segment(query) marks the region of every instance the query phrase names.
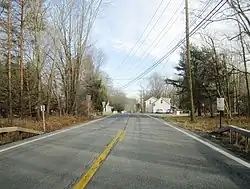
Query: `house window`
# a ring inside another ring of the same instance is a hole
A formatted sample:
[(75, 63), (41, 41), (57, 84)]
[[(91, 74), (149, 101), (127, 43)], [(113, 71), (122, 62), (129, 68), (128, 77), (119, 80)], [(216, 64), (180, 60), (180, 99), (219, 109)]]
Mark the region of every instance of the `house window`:
[(151, 104), (151, 100), (150, 99), (149, 104)]
[(161, 100), (161, 105), (163, 102), (163, 100)]

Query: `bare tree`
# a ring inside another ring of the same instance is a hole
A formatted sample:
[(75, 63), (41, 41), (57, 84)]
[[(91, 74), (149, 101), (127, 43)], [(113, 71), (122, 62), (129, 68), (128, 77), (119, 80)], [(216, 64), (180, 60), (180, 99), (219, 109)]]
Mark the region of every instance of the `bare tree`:
[[(79, 7), (79, 4), (72, 1), (62, 1), (61, 6), (57, 8), (57, 13), (56, 18), (54, 18), (55, 25), (60, 37), (60, 43), (62, 48), (58, 49), (59, 61), (56, 66), (59, 71), (62, 82), (65, 99), (65, 106), (67, 114), (73, 114), (76, 110), (76, 103), (78, 91), (79, 91), (81, 75), (84, 70), (83, 64), (84, 64), (88, 41), (90, 33), (97, 15), (100, 9), (101, 4), (103, 0), (95, 0), (87, 1), (82, 0)], [(74, 51), (71, 50), (74, 49)]]
[(240, 24), (238, 24), (239, 28), (239, 35), (241, 47), (242, 53), (242, 57), (244, 65), (244, 70), (246, 85), (247, 92), (248, 106), (247, 108), (248, 116), (250, 116), (250, 96), (249, 83), (248, 78), (247, 63), (246, 56), (245, 47), (242, 35), (241, 27)]
[(24, 21), (24, 1), (22, 0), (20, 2), (21, 11), (20, 16), (20, 26), (19, 43), (19, 68), (20, 84), (20, 108), (21, 118), (23, 118), (24, 101), (23, 100), (23, 81), (24, 83), (23, 74), (23, 41)]
[(148, 95), (153, 96), (157, 98), (162, 97), (160, 96), (165, 96), (166, 94), (166, 85), (164, 81), (164, 79), (160, 74), (155, 72), (156, 73), (154, 73), (149, 77), (148, 82), (147, 88), (148, 90)]
[(12, 61), (11, 57), (12, 43), (12, 31), (11, 14), (11, 0), (8, 0), (8, 19), (7, 23), (8, 27), (8, 62), (7, 60), (8, 66), (8, 96), (9, 112), (8, 116), (11, 123), (12, 125), (12, 120), (13, 116), (12, 113), (12, 76), (11, 71), (12, 73)]

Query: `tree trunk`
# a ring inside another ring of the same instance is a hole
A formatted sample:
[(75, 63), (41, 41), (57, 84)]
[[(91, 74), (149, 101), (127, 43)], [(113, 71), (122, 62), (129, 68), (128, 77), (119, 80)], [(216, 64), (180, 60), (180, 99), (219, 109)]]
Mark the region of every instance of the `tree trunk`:
[(233, 100), (234, 114), (235, 116), (237, 113), (237, 84), (236, 79), (237, 77), (235, 73), (233, 73), (233, 78), (234, 76), (233, 80), (234, 80), (233, 84), (233, 88), (234, 94), (233, 92), (234, 95)]
[(250, 115), (250, 97), (249, 84), (248, 79), (247, 64), (246, 57), (245, 48), (242, 35), (241, 28), (239, 24), (240, 37), (240, 41), (242, 50), (242, 54), (244, 66), (244, 72), (246, 84), (247, 92), (248, 105), (247, 106), (247, 113), (249, 117)]
[(11, 75), (12, 67), (11, 53), (12, 43), (12, 31), (11, 14), (11, 0), (8, 0), (8, 62), (7, 60), (8, 64), (8, 100), (9, 110), (8, 114), (9, 122), (12, 124), (13, 115), (12, 110), (12, 78), (12, 73)]
[(56, 48), (56, 44), (55, 39), (53, 39), (54, 51), (54, 57), (52, 65), (52, 69), (50, 74), (48, 88), (48, 92), (47, 97), (48, 95), (47, 108), (47, 116), (51, 115), (50, 114), (50, 108), (52, 93), (53, 83), (54, 77), (55, 67), (56, 57), (56, 53), (57, 49)]
[(198, 116), (202, 116), (202, 106), (200, 101), (198, 99), (197, 106)]
[(212, 98), (209, 99), (210, 105), (210, 117), (213, 118), (214, 116), (213, 103), (213, 102)]
[(228, 108), (227, 109), (227, 114), (228, 118), (232, 119), (230, 118), (232, 118), (231, 111), (231, 105), (230, 90), (229, 77), (228, 73), (227, 68), (225, 57), (225, 55), (223, 55), (223, 61), (225, 72), (226, 88), (226, 94), (227, 92), (226, 97), (226, 103)]
[(32, 117), (32, 109), (31, 100), (31, 96), (30, 91), (31, 91), (29, 83), (29, 79), (27, 79), (27, 86), (28, 100), (29, 114), (30, 117)]
[(237, 111), (238, 115), (240, 115), (240, 111), (239, 98), (241, 95), (241, 85), (240, 78), (240, 74), (238, 74), (237, 77), (237, 87), (238, 85), (236, 92), (237, 93), (236, 97)]
[(24, 101), (23, 100), (23, 36), (24, 20), (24, 3), (23, 1), (19, 2), (21, 3), (21, 13), (20, 18), (21, 16), (20, 21), (20, 28), (19, 45), (19, 57), (20, 55), (19, 66), (20, 82), (20, 110), (21, 118), (23, 118)]
[(36, 105), (37, 115), (37, 120), (40, 120), (41, 118), (40, 112), (41, 100), (41, 83), (42, 85), (41, 80), (41, 71), (42, 67), (40, 57), (40, 50), (37, 39), (36, 41), (36, 57), (37, 65), (36, 69), (37, 75), (37, 101)]

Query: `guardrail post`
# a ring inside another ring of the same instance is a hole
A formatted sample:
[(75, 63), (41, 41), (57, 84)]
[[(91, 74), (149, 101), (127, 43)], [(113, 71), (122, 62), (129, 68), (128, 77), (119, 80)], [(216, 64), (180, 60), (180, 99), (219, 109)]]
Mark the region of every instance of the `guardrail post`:
[(0, 143), (2, 146), (3, 142), (3, 135), (4, 134), (0, 133)]
[(245, 152), (248, 153), (249, 146), (248, 143), (249, 145), (248, 141), (248, 137), (246, 135), (245, 140)]
[(238, 145), (238, 143), (239, 133), (235, 132), (236, 139), (235, 144)]
[(230, 139), (230, 143), (232, 143), (232, 130), (230, 130), (230, 135), (229, 133), (230, 137), (229, 135)]

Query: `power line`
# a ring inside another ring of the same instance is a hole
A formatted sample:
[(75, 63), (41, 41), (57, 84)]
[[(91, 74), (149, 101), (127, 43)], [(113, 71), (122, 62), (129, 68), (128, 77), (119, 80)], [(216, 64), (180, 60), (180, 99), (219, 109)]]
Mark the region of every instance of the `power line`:
[[(146, 75), (162, 62), (167, 58), (176, 50), (180, 47), (185, 40), (185, 38), (178, 42), (174, 48), (173, 48), (161, 58), (155, 63), (150, 67), (143, 72), (138, 76), (132, 80), (122, 87), (123, 88), (127, 88), (127, 87), (143, 77), (144, 76)], [(202, 19), (199, 23), (189, 34), (189, 36), (191, 36), (197, 32), (206, 22), (203, 22), (210, 19), (228, 2), (226, 0), (220, 7), (220, 4), (225, 0), (221, 0), (206, 16), (206, 17)]]
[[(171, 28), (175, 23), (179, 17), (180, 16), (176, 17), (175, 21), (172, 23), (170, 27), (158, 41), (154, 46), (152, 46), (146, 51), (144, 52), (148, 52), (153, 49), (158, 45), (170, 30)], [(175, 12), (173, 16), (171, 18), (167, 24), (157, 37), (153, 42), (153, 43), (150, 44), (153, 45), (156, 40), (160, 37), (162, 33), (165, 29), (166, 27), (173, 18), (175, 14), (176, 14), (183, 4), (185, 2), (182, 2)], [(202, 16), (202, 15), (205, 11), (211, 2), (211, 0), (208, 0), (204, 6), (202, 8), (198, 16), (198, 17)], [(140, 62), (144, 59), (148, 57), (151, 54), (147, 53), (147, 55), (146, 54), (143, 55), (144, 57), (143, 57), (134, 64), (133, 68)], [(197, 19), (197, 17), (192, 21), (191, 26), (191, 27), (196, 23)], [(176, 39), (175, 37), (175, 39), (171, 41), (169, 45), (168, 44), (167, 48), (171, 46), (171, 45)], [(130, 72), (132, 68), (130, 68), (129, 70)], [(146, 56), (144, 56), (145, 55), (146, 55)]]
[[(197, 19), (201, 17), (204, 13), (210, 4), (211, 2), (211, 0), (208, 0), (203, 6), (201, 9), (201, 10), (196, 18), (191, 21), (191, 27), (196, 23)], [(176, 38), (170, 42), (171, 43), (166, 46), (168, 47), (164, 47), (168, 49), (174, 41), (176, 41), (177, 38)], [(167, 32), (161, 37), (161, 38), (156, 45), (154, 45), (153, 49), (157, 44), (158, 46), (158, 44), (166, 34)], [(166, 64), (163, 64), (162, 70), (165, 68)], [(182, 4), (185, 2), (181, 3), (181, 7), (182, 5)], [(147, 55), (144, 59), (147, 57), (148, 57)], [(177, 20), (176, 18), (175, 22)], [(174, 24), (173, 22), (172, 26)], [(158, 95), (160, 95), (159, 93)]]
[[(178, 8), (176, 10), (172, 16), (164, 27), (154, 40), (150, 45), (150, 48), (146, 51), (145, 52), (143, 55), (143, 57), (135, 63), (133, 67), (132, 67), (127, 71), (129, 71), (134, 67), (141, 61), (147, 57), (148, 57), (149, 53), (146, 52), (149, 52), (152, 48), (152, 46), (162, 34), (167, 27), (173, 19), (174, 17), (182, 6), (184, 2), (182, 2)], [(158, 45), (163, 38), (170, 30), (176, 22), (179, 17), (180, 16), (178, 16), (171, 25), (168, 29), (160, 39), (153, 47), (154, 48)], [(147, 56), (144, 56), (145, 55)]]
[[(200, 17), (204, 14), (206, 10), (212, 1), (213, 0), (208, 0), (204, 6), (202, 8), (197, 17), (191, 21), (190, 27), (194, 26), (194, 25), (198, 19)], [(169, 48), (172, 43), (174, 42), (174, 40), (166, 47), (164, 48)], [(163, 69), (164, 69), (166, 65), (167, 64), (163, 64), (162, 70)]]
[(132, 53), (136, 46), (140, 41), (143, 36), (147, 30), (149, 26), (153, 20), (155, 16), (159, 10), (159, 9), (161, 6), (164, 0), (162, 0), (158, 6), (156, 10), (150, 20), (147, 24), (143, 31), (144, 32), (140, 35), (135, 44), (130, 50), (129, 52), (124, 58), (118, 67), (117, 66), (115, 70), (117, 70), (120, 66), (121, 68), (121, 66), (127, 59), (131, 53)]
[[(159, 9), (163, 2), (163, 0), (162, 0), (158, 7), (157, 8), (153, 16), (150, 21), (147, 25), (143, 32), (140, 36), (136, 43), (130, 51), (126, 57), (125, 55), (125, 57), (120, 64), (121, 65), (118, 65), (114, 71), (115, 72), (117, 70), (125, 63), (129, 56), (130, 56), (134, 55), (139, 49), (142, 45), (153, 30), (156, 25), (159, 21), (162, 16), (172, 0), (169, 0), (169, 1), (160, 15), (153, 26), (144, 39), (141, 43), (136, 50), (136, 51), (133, 52), (133, 51), (136, 47), (137, 45), (140, 41), (147, 29), (150, 24), (158, 11), (159, 11)], [(132, 55), (131, 54), (132, 52)]]

